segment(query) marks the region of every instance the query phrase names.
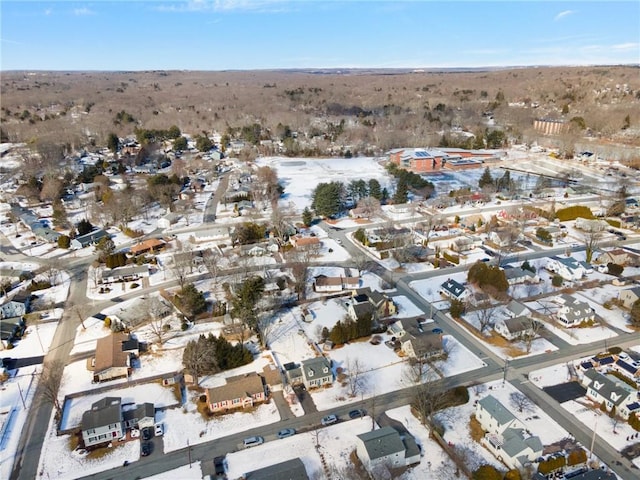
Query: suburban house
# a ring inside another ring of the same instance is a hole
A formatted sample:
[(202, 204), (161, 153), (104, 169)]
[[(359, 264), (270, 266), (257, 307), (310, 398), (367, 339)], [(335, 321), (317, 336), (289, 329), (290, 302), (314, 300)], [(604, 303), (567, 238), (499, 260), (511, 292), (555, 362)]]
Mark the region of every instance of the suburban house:
[(242, 477), (245, 480), (309, 480), (304, 464), (299, 458), (295, 458), (272, 465), (267, 466), (250, 472), (245, 473)]
[(0, 305), (0, 319), (20, 317), (24, 316), (27, 312), (27, 307), (25, 303), (17, 301), (12, 300)]
[(492, 395), (488, 395), (476, 403), (475, 416), (486, 433), (480, 442), (509, 468), (520, 469), (539, 458), (543, 451), (543, 446), (539, 438), (530, 434), (523, 423), (519, 420)]
[(107, 443), (120, 438), (124, 436), (123, 416), (121, 406), (121, 399), (118, 397), (106, 397), (92, 404), (91, 409), (83, 413), (81, 425), (82, 436), (85, 448)]
[(132, 370), (131, 363), (131, 359), (136, 357), (139, 353), (139, 345), (137, 340), (133, 338), (127, 333), (117, 332), (97, 340), (96, 344), (95, 357), (88, 360), (88, 369), (93, 371), (93, 382), (100, 382), (122, 377), (128, 377)]
[(521, 316), (527, 316), (531, 314), (531, 312), (525, 305), (521, 303), (516, 300), (512, 300), (505, 306), (505, 310), (504, 310), (509, 317), (513, 318)]
[(460, 300), (462, 301), (468, 298), (472, 293), (461, 284), (454, 280), (450, 279), (441, 284), (439, 292), (443, 295), (451, 299)]
[(489, 234), (489, 240), (495, 244), (500, 247), (507, 247), (514, 244), (519, 236), (517, 231), (510, 227), (504, 227), (498, 229), (492, 230)]
[(509, 318), (495, 323), (494, 330), (499, 334), (508, 340), (511, 341), (520, 339), (534, 335), (535, 331), (535, 321), (528, 316), (519, 316), (517, 317)]
[(619, 291), (619, 299), (622, 303), (625, 308), (631, 309), (633, 305), (636, 301), (640, 300), (640, 286), (636, 286), (631, 288), (625, 289)]
[(578, 229), (588, 232), (598, 232), (603, 231), (610, 227), (608, 223), (604, 220), (600, 219), (587, 219), (580, 217), (575, 219), (574, 227)]
[(535, 273), (529, 270), (518, 267), (512, 267), (510, 268), (504, 268), (505, 277), (509, 285), (512, 285), (526, 283), (539, 283), (540, 279)]
[(594, 263), (599, 264), (605, 264), (612, 263), (623, 266), (635, 266), (639, 263), (639, 259), (638, 255), (621, 248), (617, 248), (615, 249), (606, 251), (601, 253), (594, 261)]
[(558, 274), (564, 279), (568, 281), (574, 281), (582, 279), (586, 272), (583, 266), (576, 260), (572, 257), (565, 258), (561, 257), (553, 256), (548, 261), (545, 267), (548, 271)]
[(101, 281), (103, 284), (107, 284), (115, 282), (123, 282), (140, 280), (140, 278), (149, 276), (149, 266), (145, 264), (146, 265), (133, 265), (115, 268), (113, 269), (103, 269), (101, 276)]
[(472, 238), (468, 236), (460, 236), (455, 238), (451, 244), (449, 248), (455, 252), (462, 253), (468, 252), (475, 249), (478, 245), (474, 242)]
[(136, 256), (147, 253), (156, 253), (166, 246), (166, 243), (162, 240), (154, 238), (151, 238), (130, 247), (130, 253), (134, 256)]
[(595, 321), (595, 313), (592, 307), (588, 303), (581, 301), (570, 295), (564, 294), (560, 295), (560, 297), (564, 302), (556, 314), (557, 319), (567, 327), (572, 327), (577, 326), (584, 322)]
[(73, 249), (80, 249), (88, 246), (97, 244), (102, 238), (108, 238), (109, 234), (105, 230), (101, 229), (97, 229), (84, 235), (78, 236), (71, 240), (70, 247)]
[(441, 357), (445, 355), (442, 339), (442, 334), (434, 332), (431, 329), (427, 328), (429, 324), (423, 322), (423, 317), (401, 319), (397, 321), (389, 327), (389, 332), (395, 336), (400, 345), (401, 352), (409, 357), (419, 359), (432, 359)]
[(162, 217), (158, 219), (157, 224), (158, 228), (163, 229), (167, 229), (178, 222), (182, 217), (182, 216), (174, 212), (169, 212)]
[(230, 239), (230, 232), (229, 228), (220, 226), (218, 227), (212, 227), (205, 230), (200, 230), (193, 232), (193, 236), (196, 242), (201, 242), (215, 240)]
[(621, 373), (635, 382), (637, 382), (640, 377), (640, 362), (633, 359), (627, 355), (622, 352), (618, 357), (613, 365), (612, 364), (612, 369), (617, 371)]
[(359, 287), (360, 279), (359, 277), (350, 277), (342, 276), (332, 277), (321, 274), (316, 276), (314, 279), (314, 291), (321, 293), (338, 293), (347, 290), (352, 290)]
[(373, 291), (368, 287), (354, 290), (352, 293), (352, 299), (348, 308), (348, 313), (355, 322), (362, 315), (371, 314), (376, 318), (385, 318), (395, 314), (397, 312), (397, 308), (391, 299), (381, 292)]
[(0, 349), (9, 348), (10, 343), (11, 344), (21, 337), (25, 329), (25, 322), (23, 316), (13, 317), (0, 318), (0, 341), (1, 339)]
[(262, 377), (256, 373), (248, 373), (250, 374), (227, 378), (227, 383), (222, 386), (206, 389), (206, 401), (211, 412), (228, 411), (234, 409), (251, 407), (255, 404), (266, 401), (267, 397)]
[(619, 379), (611, 375), (606, 375), (597, 371), (594, 367), (585, 371), (581, 381), (582, 385), (587, 389), (587, 397), (600, 404), (604, 403), (608, 411), (615, 407), (615, 412), (626, 420), (630, 413), (636, 411), (640, 410), (640, 404), (638, 404), (638, 390)]
[(303, 384), (307, 389), (316, 388), (326, 385), (331, 385), (333, 382), (333, 372), (331, 366), (331, 360), (325, 357), (316, 357), (303, 360), (299, 366), (293, 362), (283, 365), (288, 382), (292, 385), (296, 385)]
[(148, 427), (153, 427), (155, 424), (155, 407), (153, 403), (146, 403), (136, 405), (131, 408), (123, 407), (123, 421), (126, 429), (136, 428), (141, 429)]
[(298, 248), (303, 248), (311, 250), (315, 250), (320, 248), (321, 244), (320, 238), (316, 236), (303, 236), (298, 234), (290, 237), (290, 242), (293, 247)]
[(406, 437), (409, 442), (405, 442), (397, 430), (389, 426), (386, 426), (372, 431), (357, 435), (356, 448), (356, 454), (369, 473), (380, 467), (393, 468), (403, 467), (420, 462), (420, 451), (412, 437)]

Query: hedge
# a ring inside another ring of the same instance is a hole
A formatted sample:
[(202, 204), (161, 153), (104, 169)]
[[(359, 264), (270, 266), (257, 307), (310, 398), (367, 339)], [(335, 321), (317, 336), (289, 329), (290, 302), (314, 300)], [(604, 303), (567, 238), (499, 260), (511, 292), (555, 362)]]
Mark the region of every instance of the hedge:
[(562, 221), (574, 220), (579, 217), (586, 219), (593, 219), (595, 218), (590, 208), (586, 206), (581, 206), (577, 205), (561, 209), (556, 212), (556, 218)]

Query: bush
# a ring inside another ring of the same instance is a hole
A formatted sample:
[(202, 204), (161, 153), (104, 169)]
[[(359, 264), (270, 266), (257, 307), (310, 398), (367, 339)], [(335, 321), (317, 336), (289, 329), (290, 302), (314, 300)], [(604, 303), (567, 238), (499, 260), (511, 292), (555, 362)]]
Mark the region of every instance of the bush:
[(50, 282), (46, 280), (42, 280), (38, 281), (32, 280), (31, 284), (30, 285), (27, 290), (31, 292), (41, 290), (47, 289), (51, 287), (51, 283)]
[(621, 265), (609, 262), (607, 265), (608, 271), (608, 273), (612, 275), (619, 276), (621, 275), (624, 269), (625, 268)]
[(581, 448), (573, 450), (569, 453), (567, 463), (569, 466), (578, 465), (584, 463), (586, 463), (587, 459), (587, 455), (585, 450)]
[(110, 329), (111, 327), (111, 321), (110, 317), (106, 317), (104, 320), (104, 325), (105, 327)]
[(561, 209), (556, 212), (556, 218), (560, 220), (561, 222), (570, 220), (574, 220), (579, 217), (587, 219), (593, 219), (595, 218), (590, 208), (586, 206), (573, 206)]
[(548, 474), (565, 466), (566, 464), (566, 460), (564, 456), (560, 456), (558, 457), (553, 457), (543, 461), (539, 463), (538, 471), (544, 475)]
[(562, 286), (563, 282), (563, 277), (557, 274), (555, 274), (552, 279), (552, 284), (553, 286), (558, 287)]
[(466, 309), (465, 303), (459, 300), (453, 299), (452, 299), (450, 303), (450, 308), (449, 312), (453, 318), (459, 318), (465, 313)]
[(137, 283), (132, 283), (130, 287), (130, 289), (134, 289), (139, 287), (140, 285)]
[(490, 465), (483, 465), (473, 472), (472, 477), (473, 480), (502, 480), (502, 475), (494, 466)]
[(57, 244), (59, 248), (68, 249), (70, 248), (70, 237), (66, 235), (60, 235), (62, 236), (58, 237)]

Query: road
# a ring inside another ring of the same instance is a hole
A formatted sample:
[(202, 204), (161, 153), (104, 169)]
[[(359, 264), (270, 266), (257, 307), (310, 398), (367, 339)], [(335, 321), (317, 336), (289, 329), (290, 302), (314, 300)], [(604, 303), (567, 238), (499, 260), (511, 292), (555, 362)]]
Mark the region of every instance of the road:
[[(318, 412), (190, 447), (190, 457), (186, 448), (157, 457), (156, 455), (133, 462), (128, 466), (110, 470), (85, 478), (140, 478), (173, 469), (191, 462), (206, 460), (236, 450), (246, 436), (260, 435), (270, 440), (279, 429), (290, 427), (302, 431), (318, 427), (320, 418), (328, 413), (336, 413), (344, 417), (348, 410), (360, 407), (375, 415), (375, 410), (382, 405), (387, 409), (410, 403), (412, 388), (392, 392), (330, 412)], [(544, 361), (534, 357), (514, 360), (509, 364), (508, 379), (541, 406), (564, 428), (569, 431), (584, 445), (590, 445), (591, 431), (564, 412), (561, 406), (542, 391), (529, 385), (526, 374), (530, 371), (548, 365), (561, 363), (602, 350), (602, 345), (579, 345), (566, 347), (544, 356)], [(87, 270), (93, 258), (83, 257), (76, 259), (65, 259), (67, 269), (72, 279), (70, 292), (65, 311), (57, 329), (50, 350), (44, 360), (44, 368), (56, 361), (68, 362), (79, 320), (70, 307), (74, 305), (86, 305)], [(22, 433), (11, 480), (30, 480), (38, 476), (37, 467), (52, 411), (51, 404), (34, 402)], [(459, 342), (483, 360), (487, 366), (477, 370), (441, 380), (448, 386), (468, 385), (499, 379), (504, 373), (504, 361), (487, 348), (465, 329), (439, 311), (433, 309), (435, 319), (446, 333), (453, 334)], [(442, 275), (442, 270), (407, 275), (376, 268), (376, 272), (390, 284), (396, 286), (399, 295), (404, 295), (427, 313), (433, 307), (408, 286), (411, 281)], [(632, 465), (604, 442), (596, 441), (594, 452), (625, 479), (640, 478)], [(45, 265), (50, 261), (26, 256), (17, 251), (0, 233), (0, 251), (5, 259), (11, 261), (32, 261)], [(361, 254), (356, 246), (347, 239), (346, 233), (355, 229), (337, 230), (326, 228), (331, 238), (342, 240), (342, 244), (352, 255)], [(553, 250), (528, 252), (520, 255), (519, 261), (547, 256), (556, 253), (565, 253), (566, 247)], [(624, 334), (617, 344), (624, 346), (637, 344), (640, 334)], [(157, 286), (122, 295), (118, 301), (135, 297), (157, 290)], [(114, 300), (95, 302), (87, 316), (113, 304)], [(452, 272), (467, 270), (466, 265), (446, 269)], [(187, 229), (191, 231), (208, 228), (207, 223)], [(500, 207), (483, 207), (482, 211), (496, 211)], [(166, 282), (163, 287), (176, 286), (178, 281)], [(34, 398), (41, 398), (42, 393), (39, 385)], [(212, 202), (220, 199), (220, 186)], [(397, 223), (416, 223), (416, 218)], [(246, 268), (237, 268), (237, 272), (246, 272)]]

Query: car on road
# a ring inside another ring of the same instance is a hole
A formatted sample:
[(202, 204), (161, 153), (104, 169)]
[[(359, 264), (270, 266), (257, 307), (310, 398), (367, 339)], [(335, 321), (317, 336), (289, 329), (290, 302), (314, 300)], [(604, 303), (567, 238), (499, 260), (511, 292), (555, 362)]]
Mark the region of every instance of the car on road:
[(296, 430), (292, 428), (281, 429), (277, 434), (278, 439), (283, 439), (289, 437), (290, 437), (296, 434)]
[(141, 445), (141, 456), (146, 456), (150, 455), (151, 451), (151, 443), (149, 442), (143, 442)]
[(133, 428), (135, 429), (131, 429), (131, 438), (138, 438), (140, 435), (140, 430)]
[(225, 456), (219, 456), (214, 458), (214, 466), (216, 476), (220, 476), (224, 475), (225, 471), (224, 460), (225, 462)]
[(357, 410), (351, 410), (348, 415), (350, 419), (360, 418), (364, 416), (365, 416), (366, 412), (362, 409), (355, 409)]
[(141, 430), (141, 437), (143, 441), (147, 441), (151, 439), (152, 437), (152, 432), (150, 427), (146, 427)]
[(264, 441), (263, 437), (259, 436), (253, 436), (251, 437), (245, 438), (243, 442), (245, 448), (249, 448), (255, 446), (260, 445), (264, 443)]
[(154, 427), (154, 432), (155, 436), (162, 436), (164, 432), (163, 431), (163, 424), (161, 423), (157, 423)]
[(443, 334), (443, 330), (440, 328), (434, 328), (433, 330), (432, 328), (432, 333), (437, 334)]
[(335, 241), (337, 244), (342, 245), (342, 240), (340, 238), (336, 238)]
[(334, 424), (338, 422), (338, 419), (336, 415), (332, 414), (326, 416), (321, 419), (321, 425), (326, 426)]

